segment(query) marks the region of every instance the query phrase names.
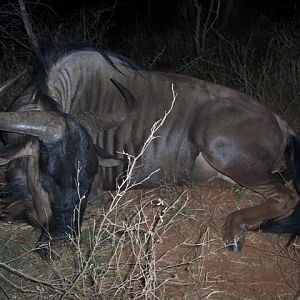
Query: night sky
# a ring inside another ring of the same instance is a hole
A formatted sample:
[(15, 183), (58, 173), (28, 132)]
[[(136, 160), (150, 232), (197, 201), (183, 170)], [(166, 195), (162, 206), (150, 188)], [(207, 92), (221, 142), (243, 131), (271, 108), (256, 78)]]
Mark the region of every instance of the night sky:
[[(42, 22), (55, 28), (59, 24), (69, 20), (71, 15), (77, 14), (81, 10), (96, 10), (103, 9), (116, 5), (110, 21), (113, 25), (107, 31), (105, 37), (107, 41), (108, 47), (116, 48), (119, 38), (136, 30), (137, 25), (144, 26), (154, 34), (160, 34), (163, 32), (169, 32), (175, 28), (179, 30), (183, 30), (182, 14), (186, 16), (185, 21), (190, 23), (192, 29), (195, 22), (195, 15), (189, 14), (188, 10), (195, 11), (193, 5), (193, 0), (91, 0), (73, 1), (43, 0), (42, 3), (47, 3), (52, 7), (55, 14), (48, 9), (41, 5), (37, 5), (32, 12), (35, 16), (42, 18)], [(257, 20), (262, 16), (271, 25), (279, 23), (283, 24), (296, 23), (300, 24), (300, 1), (294, 0), (221, 0), (219, 15), (215, 28), (226, 38), (239, 40), (250, 36), (253, 28), (257, 31)], [(197, 0), (203, 7), (203, 20), (208, 13), (211, 0)], [(225, 11), (227, 3), (232, 3), (226, 23), (224, 23), (225, 17)], [(27, 5), (30, 12), (32, 4)], [(4, 3), (8, 1), (1, 1)]]
[[(174, 12), (174, 7), (179, 3), (183, 1), (189, 2), (191, 0), (147, 0), (110, 0), (106, 1), (96, 0), (56, 1), (46, 0), (42, 3), (48, 3), (58, 13), (63, 15), (63, 14), (72, 12), (82, 7), (95, 7), (103, 5), (112, 5), (117, 4), (118, 13), (124, 13), (129, 17), (135, 15), (145, 16), (147, 13), (148, 4), (149, 5), (153, 13), (160, 18), (166, 17)], [(249, 9), (248, 13), (262, 13), (268, 16), (276, 19), (287, 18), (292, 15), (295, 11), (299, 10), (300, 5), (300, 1), (296, 0), (233, 0), (233, 2), (242, 3), (245, 8)], [(209, 0), (198, 0), (199, 3), (206, 5), (211, 2)], [(1, 2), (7, 2), (6, 0)], [(228, 1), (223, 0), (222, 2)]]
[[(128, 54), (130, 45), (130, 40), (139, 28), (148, 30), (148, 36), (158, 35), (160, 39), (164, 40), (166, 35), (176, 29), (185, 39), (188, 35), (192, 36), (196, 20), (195, 8), (192, 0), (75, 0), (71, 1), (43, 0), (36, 3), (28, 1), (26, 5), (28, 11), (31, 16), (36, 32), (41, 32), (46, 27), (49, 37), (41, 37), (51, 40), (61, 24), (63, 28), (72, 29), (81, 22), (79, 14), (85, 11), (87, 17), (91, 11), (95, 12), (114, 7), (107, 12), (101, 15), (100, 22), (109, 19), (109, 26), (105, 30), (105, 41), (98, 46), (122, 52), (123, 45), (128, 48), (123, 53)], [(213, 25), (215, 30), (228, 40), (237, 40), (243, 43), (247, 41), (254, 31), (257, 35), (261, 31), (270, 32), (279, 24), (284, 26), (292, 24), (294, 32), (299, 32), (300, 16), (300, 0), (220, 0), (217, 22)], [(16, 42), (10, 38), (10, 34), (18, 39), (24, 39), (24, 27), (21, 20), (18, 16), (18, 25), (11, 29), (7, 25), (11, 20), (10, 15), (1, 15), (1, 7), (8, 3), (14, 3), (18, 12), (18, 0), (0, 0), (0, 27), (8, 28), (9, 34), (4, 33), (4, 44)], [(212, 1), (216, 4), (218, 0), (197, 0), (202, 7), (201, 21), (202, 25), (209, 12), (210, 5)], [(217, 15), (214, 9), (210, 16), (212, 20)], [(158, 49), (154, 50), (148, 54), (153, 56)], [(72, 41), (67, 45), (67, 39), (65, 46), (73, 46)], [(94, 46), (93, 41), (85, 45)], [(53, 9), (41, 4), (42, 3), (49, 5)], [(100, 31), (103, 24), (99, 24)]]
[[(192, 0), (108, 0), (104, 1), (98, 0), (54, 1), (46, 0), (42, 3), (48, 3), (61, 18), (71, 14), (77, 11), (81, 8), (89, 9), (90, 8), (104, 8), (116, 4), (113, 20), (123, 26), (130, 25), (136, 22), (144, 22), (159, 29), (165, 29), (169, 26), (174, 26), (178, 20), (178, 14), (180, 14), (180, 6), (184, 3), (192, 3)], [(300, 0), (232, 0), (232, 10), (235, 17), (234, 23), (242, 22), (246, 19), (250, 19), (262, 15), (274, 22), (289, 22), (293, 18), (299, 17), (300, 5)], [(209, 0), (197, 0), (207, 10), (211, 1)], [(224, 3), (231, 2), (228, 0), (221, 0), (221, 6), (220, 11), (222, 11)]]

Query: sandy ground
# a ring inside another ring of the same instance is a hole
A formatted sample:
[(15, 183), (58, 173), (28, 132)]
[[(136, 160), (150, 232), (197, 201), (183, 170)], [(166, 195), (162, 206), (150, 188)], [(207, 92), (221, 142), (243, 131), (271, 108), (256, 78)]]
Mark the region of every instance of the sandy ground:
[[(142, 296), (138, 299), (300, 299), (300, 240), (296, 240), (290, 247), (286, 247), (288, 238), (269, 234), (247, 233), (244, 249), (238, 253), (229, 252), (223, 244), (221, 236), (222, 226), (227, 214), (237, 209), (263, 201), (261, 197), (247, 190), (217, 184), (192, 187), (170, 187), (144, 191), (130, 191), (120, 205), (117, 219), (115, 214), (110, 217), (128, 231), (121, 237), (132, 242), (125, 242), (118, 257), (120, 280), (126, 281), (130, 277), (129, 284), (124, 285), (125, 292), (116, 293), (111, 296), (100, 297), (101, 292), (92, 294), (88, 291), (84, 296), (70, 297), (66, 299), (117, 299), (132, 299), (137, 287), (133, 275), (140, 272), (143, 267), (135, 263), (139, 270), (130, 270), (128, 261), (134, 262), (139, 256), (136, 251), (139, 247), (139, 242), (133, 243), (134, 233), (130, 226), (139, 223), (139, 227), (134, 229), (141, 235), (153, 230), (152, 238), (140, 246), (143, 250), (145, 260), (145, 254), (152, 258), (148, 260), (150, 271), (144, 276), (156, 289), (153, 295)], [(24, 252), (33, 246), (38, 237), (38, 232), (32, 232), (30, 226), (5, 224), (0, 224), (0, 240), (6, 248), (9, 240), (15, 246), (20, 244)], [(23, 262), (18, 269), (43, 279), (52, 280), (63, 277), (58, 271), (68, 272), (66, 266), (62, 267), (55, 266), (55, 272), (46, 273), (45, 262), (41, 262), (37, 256), (31, 253), (20, 258)], [(88, 232), (91, 225), (110, 204), (111, 198), (108, 194), (101, 203), (96, 202), (89, 204), (82, 232)], [(45, 297), (21, 296), (17, 293), (11, 299), (48, 299)], [(101, 253), (99, 263), (108, 262), (111, 258)], [(103, 280), (108, 273), (97, 278)], [(32, 265), (27, 265), (28, 259), (32, 260)], [(14, 252), (8, 254), (12, 260)], [(9, 259), (2, 258), (3, 263)], [(9, 294), (14, 295), (13, 288)], [(93, 264), (98, 264), (95, 258)]]

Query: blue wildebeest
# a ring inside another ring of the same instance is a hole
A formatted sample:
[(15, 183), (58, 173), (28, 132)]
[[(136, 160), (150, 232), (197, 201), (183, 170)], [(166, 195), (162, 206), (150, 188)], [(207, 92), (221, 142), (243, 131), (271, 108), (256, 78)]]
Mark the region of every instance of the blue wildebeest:
[[(0, 128), (7, 133), (4, 138), (7, 144), (0, 149), (0, 166), (10, 162), (6, 175), (8, 183), (2, 190), (2, 196), (8, 196), (8, 201), (4, 201), (5, 208), (2, 212), (2, 218), (9, 220), (23, 219), (35, 227), (41, 228), (42, 232), (38, 244), (38, 251), (44, 258), (50, 255), (47, 243), (49, 239), (64, 241), (72, 234), (78, 235), (89, 194), (95, 177), (99, 178), (98, 166), (109, 167), (119, 165), (121, 160), (114, 157), (95, 144), (87, 130), (82, 124), (89, 120), (92, 125), (96, 124), (99, 131), (119, 126), (127, 116), (129, 109), (133, 110), (135, 101), (130, 93), (120, 84), (112, 79), (112, 82), (126, 100), (126, 108), (110, 114), (96, 114), (88, 111), (82, 112), (81, 116), (76, 116), (59, 109), (55, 102), (40, 90), (44, 83), (36, 78), (12, 105), (8, 112), (0, 113)], [(21, 76), (16, 76), (5, 83), (0, 87), (1, 91), (5, 90), (16, 80)]]
[[(266, 201), (261, 204), (229, 213), (223, 228), (223, 237), (230, 250), (240, 250), (243, 244), (245, 231), (251, 226), (262, 223), (265, 231), (299, 234), (299, 196), (296, 191), (288, 189), (274, 178), (272, 172), (286, 162), (292, 172), (295, 188), (299, 192), (300, 141), (293, 129), (283, 120), (251, 97), (226, 87), (181, 75), (147, 71), (130, 60), (116, 54), (84, 48), (64, 51), (49, 59), (45, 74), (40, 74), (13, 104), (10, 110), (15, 113), (1, 113), (0, 130), (25, 134), (17, 148), (22, 150), (16, 153), (14, 139), (19, 140), (19, 135), (9, 134), (8, 144), (1, 152), (3, 163), (18, 158), (10, 163), (7, 172), (7, 184), (2, 193), (10, 193), (12, 198), (20, 198), (19, 191), (25, 191), (23, 197), (32, 207), (35, 215), (33, 223), (42, 224), (50, 233), (42, 235), (41, 242), (51, 237), (63, 239), (71, 232), (65, 228), (72, 227), (70, 215), (78, 203), (78, 196), (73, 193), (67, 195), (68, 187), (74, 185), (76, 165), (80, 161), (80, 181), (89, 176), (89, 183), (82, 187), (81, 193), (86, 192), (93, 196), (102, 190), (114, 189), (117, 176), (126, 170), (126, 164), (104, 169), (100, 166), (97, 174), (90, 162), (95, 160), (95, 150), (91, 150), (94, 144), (105, 152), (113, 154), (124, 151), (133, 155), (138, 154), (150, 132), (151, 125), (159, 119), (170, 106), (172, 101), (172, 83), (178, 95), (171, 113), (157, 134), (159, 138), (153, 140), (142, 157), (140, 167), (133, 171), (133, 180), (140, 182), (156, 169), (160, 170), (143, 183), (144, 187), (157, 186), (162, 179), (173, 179), (178, 185), (188, 181), (202, 182), (220, 178), (240, 184), (264, 196)], [(124, 98), (135, 98), (136, 104), (133, 114), (124, 104)], [(81, 147), (80, 138), (74, 134), (82, 131), (89, 142)], [(33, 114), (41, 115), (40, 120), (32, 123), (28, 131), (26, 123), (33, 119)], [(111, 78), (115, 79), (121, 93), (111, 84)], [(17, 119), (19, 111), (23, 111), (22, 122)], [(103, 114), (110, 119), (106, 121), (98, 116)], [(86, 161), (79, 160), (82, 154)], [(26, 208), (23, 213), (29, 217)], [(53, 119), (58, 123), (52, 126)], [(25, 154), (30, 157), (19, 158)]]

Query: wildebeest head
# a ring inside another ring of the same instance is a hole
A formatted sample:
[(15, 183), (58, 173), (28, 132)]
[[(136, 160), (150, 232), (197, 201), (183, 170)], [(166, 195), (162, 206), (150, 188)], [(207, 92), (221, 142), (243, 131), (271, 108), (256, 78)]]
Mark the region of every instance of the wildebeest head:
[[(122, 162), (94, 144), (92, 139), (85, 125), (89, 117), (87, 113), (77, 117), (57, 111), (36, 111), (21, 111), (0, 113), (0, 130), (11, 133), (23, 134), (16, 144), (8, 144), (0, 149), (0, 165), (6, 164), (13, 160), (26, 157), (26, 173), (27, 185), (32, 199), (32, 203), (36, 221), (42, 229), (42, 234), (39, 241), (42, 256), (49, 254), (47, 247), (42, 246), (50, 239), (63, 241), (68, 239), (70, 235), (79, 233), (88, 196), (97, 173), (97, 180), (99, 180), (99, 173), (98, 166), (110, 167), (118, 165)], [(120, 115), (102, 115), (92, 116), (100, 129), (104, 130), (114, 126), (118, 126), (126, 117), (127, 111)], [(114, 81), (115, 85), (123, 95), (129, 107), (133, 106), (134, 100), (132, 96), (122, 85)]]

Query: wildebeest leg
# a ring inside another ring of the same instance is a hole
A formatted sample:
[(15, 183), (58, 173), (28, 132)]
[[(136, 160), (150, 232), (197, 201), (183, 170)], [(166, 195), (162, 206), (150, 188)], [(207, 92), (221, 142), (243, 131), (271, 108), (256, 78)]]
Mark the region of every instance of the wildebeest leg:
[(102, 176), (99, 170), (95, 177), (93, 181), (92, 185), (88, 198), (88, 202), (92, 202), (99, 198), (103, 192), (103, 181)]
[(274, 169), (275, 159), (270, 159), (270, 151), (257, 145), (256, 150), (238, 145), (240, 147), (232, 147), (229, 142), (229, 146), (223, 147), (213, 147), (202, 155), (209, 164), (221, 173), (227, 176), (236, 182), (262, 195), (267, 200), (264, 203), (236, 211), (227, 216), (223, 229), (223, 238), (229, 250), (240, 251), (243, 245), (245, 232), (249, 226), (258, 224), (264, 221), (272, 219), (285, 217), (288, 213), (292, 211), (299, 202), (299, 196), (296, 191), (292, 191), (285, 187), (274, 178), (271, 171)]
[(37, 139), (36, 141), (32, 143), (34, 149), (31, 156), (28, 156), (27, 167), (27, 175), (28, 187), (30, 191), (32, 197), (34, 210), (35, 210), (40, 227), (42, 232), (37, 245), (37, 250), (43, 258), (48, 257), (50, 253), (48, 242), (50, 240), (49, 231), (49, 223), (52, 213), (51, 209), (50, 204), (49, 194), (43, 189), (41, 182), (41, 176), (39, 166), (39, 161), (38, 152), (39, 147)]
[(59, 258), (58, 254), (56, 254), (56, 252), (51, 249), (51, 243), (50, 245), (51, 238), (49, 234), (48, 230), (43, 230), (42, 228), (42, 232), (39, 239), (35, 249), (41, 257), (43, 259), (52, 259), (54, 260)]
[[(223, 238), (229, 249), (235, 251), (241, 250), (244, 237), (244, 233), (247, 229), (248, 226), (258, 224), (266, 220), (284, 217), (293, 210), (299, 201), (299, 197), (297, 193), (285, 187), (274, 179), (271, 178), (262, 184), (253, 186), (245, 183), (243, 185), (264, 196), (266, 200), (264, 203), (236, 211), (230, 214), (227, 218), (223, 228)], [(253, 174), (254, 178), (255, 174)]]
[(284, 217), (293, 210), (299, 201), (299, 197), (295, 191), (290, 191), (274, 179), (272, 173), (284, 159), (287, 146), (291, 143), (287, 136), (287, 131), (284, 135), (284, 125), (280, 126), (275, 116), (267, 112), (261, 113), (249, 107), (245, 109), (236, 108), (232, 104), (224, 106), (226, 102), (223, 98), (221, 102), (216, 101), (206, 109), (200, 110), (193, 126), (191, 138), (195, 144), (201, 151), (205, 160), (215, 169), (232, 180), (264, 196), (267, 201), (261, 204), (234, 212), (228, 216), (224, 226), (223, 235), (224, 240), (231, 250), (237, 251), (241, 250), (245, 232), (249, 226), (271, 219)]
[(28, 166), (27, 177), (29, 189), (31, 193), (35, 210), (37, 214), (38, 219), (40, 223), (43, 227), (47, 228), (52, 214), (50, 203), (49, 195), (43, 188), (41, 184), (41, 180), (39, 172), (38, 162), (36, 158), (31, 155), (28, 159)]

